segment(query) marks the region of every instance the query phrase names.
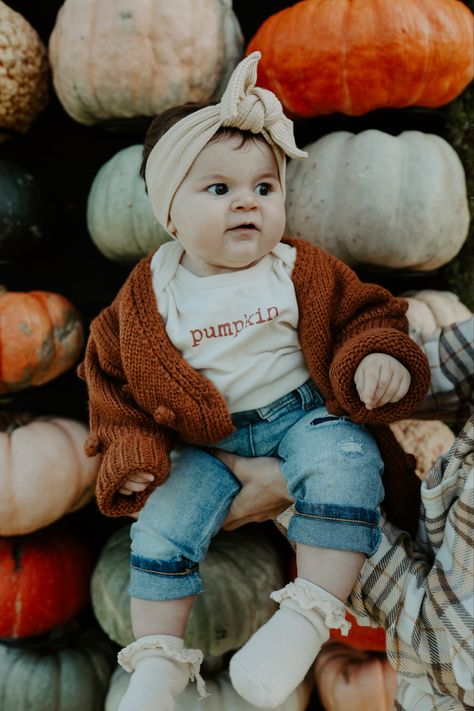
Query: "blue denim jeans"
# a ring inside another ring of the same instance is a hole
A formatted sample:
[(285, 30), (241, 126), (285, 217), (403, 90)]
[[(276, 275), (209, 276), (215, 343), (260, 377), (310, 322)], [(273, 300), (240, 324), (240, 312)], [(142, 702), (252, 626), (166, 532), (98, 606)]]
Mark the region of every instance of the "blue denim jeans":
[[(352, 423), (348, 418), (329, 414), (319, 393), (312, 382), (308, 382), (264, 408), (234, 414), (232, 418), (237, 430), (214, 446), (246, 457), (277, 456), (291, 496), (295, 502), (295, 511), (288, 529), (288, 540), (312, 546), (364, 552), (370, 557), (376, 550), (380, 541), (379, 506), (384, 494), (381, 478), (383, 463), (376, 443), (364, 426)], [(239, 482), (225, 465), (205, 449), (193, 446), (182, 446), (173, 451), (171, 472), (168, 480), (151, 494), (131, 530), (131, 575), (130, 594), (135, 597), (156, 600), (175, 599), (202, 592), (198, 569), (199, 563), (206, 555), (211, 539), (221, 528), (233, 499), (241, 488)]]

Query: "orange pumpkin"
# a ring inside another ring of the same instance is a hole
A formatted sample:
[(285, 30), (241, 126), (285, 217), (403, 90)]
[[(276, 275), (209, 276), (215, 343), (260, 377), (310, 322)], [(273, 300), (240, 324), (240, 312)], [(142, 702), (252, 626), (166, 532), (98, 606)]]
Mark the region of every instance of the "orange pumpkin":
[(330, 629), (330, 639), (353, 647), (358, 649), (382, 652), (386, 650), (386, 636), (385, 629), (381, 627), (371, 627), (359, 625), (356, 619), (350, 613), (346, 612), (346, 617), (352, 626), (347, 636), (343, 636), (338, 629)]
[(10, 292), (0, 286), (0, 393), (17, 391), (32, 386), (40, 385), (51, 380), (71, 367), (78, 357), (84, 343), (84, 331), (80, 315), (73, 305), (62, 295), (46, 291)]
[(0, 490), (9, 494), (0, 497), (0, 536), (22, 535), (44, 527), (58, 520), (64, 515), (82, 507), (93, 498), (96, 478), (100, 462), (100, 457), (87, 458), (83, 448), (89, 430), (84, 423), (69, 418), (48, 416), (36, 417), (24, 414), (0, 413)]
[(382, 655), (353, 648), (348, 645), (337, 642), (328, 642), (322, 649), (315, 662), (314, 671), (316, 685), (323, 708), (327, 711), (382, 711), (393, 711), (397, 684), (395, 671), (391, 668), (386, 658)]
[(90, 580), (95, 559), (89, 543), (83, 540), (83, 534), (61, 524), (21, 537), (0, 538), (0, 638), (21, 638), (41, 634), (71, 619), (88, 603)]
[(472, 48), (474, 43), (473, 14), (460, 0), (335, 0), (304, 0), (269, 17), (260, 27), (246, 49), (247, 54), (260, 49), (262, 56), (258, 70), (258, 84), (274, 91), (290, 114), (303, 117), (340, 112), (351, 115), (360, 115), (377, 108), (417, 106), (437, 107), (448, 103), (461, 93), (473, 77), (474, 65)]

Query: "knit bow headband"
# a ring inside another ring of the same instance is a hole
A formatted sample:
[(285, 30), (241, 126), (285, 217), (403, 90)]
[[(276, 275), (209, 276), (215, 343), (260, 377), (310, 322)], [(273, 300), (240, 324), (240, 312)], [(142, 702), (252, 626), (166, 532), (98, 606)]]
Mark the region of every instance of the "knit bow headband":
[(258, 61), (262, 55), (257, 50), (244, 58), (233, 71), (220, 103), (197, 110), (176, 123), (163, 135), (153, 148), (147, 160), (145, 174), (148, 193), (156, 218), (163, 227), (167, 228), (169, 213), (174, 196), (197, 156), (221, 127), (232, 127), (262, 135), (273, 150), (277, 162), (281, 187), (285, 193), (285, 154), (294, 159), (302, 159), (308, 154), (298, 149), (294, 141), (292, 121), (284, 115), (280, 101), (271, 91), (256, 86)]

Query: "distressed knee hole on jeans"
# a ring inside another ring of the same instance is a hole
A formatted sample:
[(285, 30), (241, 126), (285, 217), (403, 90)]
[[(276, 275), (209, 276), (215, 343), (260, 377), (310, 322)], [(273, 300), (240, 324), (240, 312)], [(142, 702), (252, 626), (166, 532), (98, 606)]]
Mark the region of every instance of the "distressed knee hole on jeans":
[(357, 438), (351, 437), (340, 441), (337, 444), (338, 449), (346, 456), (351, 457), (356, 457), (360, 455), (364, 454), (364, 446), (362, 440)]
[(309, 424), (314, 426), (322, 423), (328, 421), (336, 421), (339, 419), (336, 417), (331, 416), (327, 417), (322, 417), (313, 419)]

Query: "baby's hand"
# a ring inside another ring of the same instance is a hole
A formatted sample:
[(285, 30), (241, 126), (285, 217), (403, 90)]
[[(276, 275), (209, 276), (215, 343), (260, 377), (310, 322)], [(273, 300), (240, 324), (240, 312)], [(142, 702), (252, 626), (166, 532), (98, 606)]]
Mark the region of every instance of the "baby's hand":
[(410, 372), (397, 360), (391, 356), (383, 353), (373, 353), (366, 356), (359, 365), (355, 373), (354, 380), (360, 399), (365, 405), (367, 410), (371, 410), (387, 403), (395, 403), (402, 399), (408, 391), (411, 380)]
[(131, 495), (134, 493), (142, 491), (154, 480), (154, 476), (148, 472), (138, 471), (129, 476), (122, 484), (121, 488), (119, 489), (119, 493), (126, 495)]

